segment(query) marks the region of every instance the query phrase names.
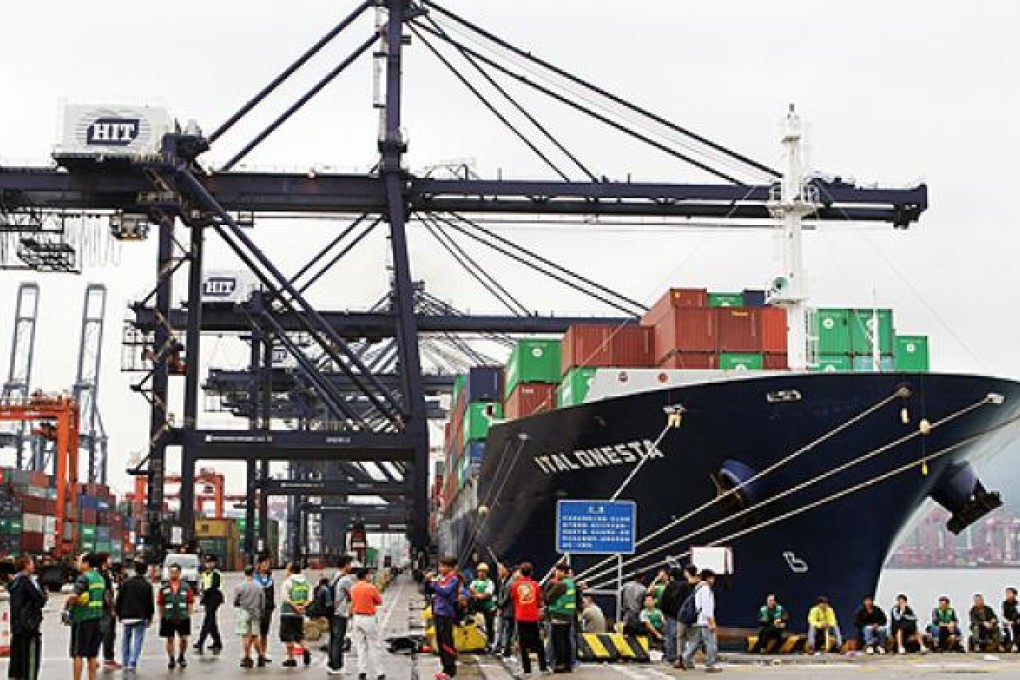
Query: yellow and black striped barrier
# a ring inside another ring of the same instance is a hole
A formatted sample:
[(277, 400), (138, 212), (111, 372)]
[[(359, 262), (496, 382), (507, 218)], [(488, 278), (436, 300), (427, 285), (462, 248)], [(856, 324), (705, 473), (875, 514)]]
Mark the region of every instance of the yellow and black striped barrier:
[[(762, 653), (787, 654), (802, 653), (806, 650), (807, 636), (798, 634), (791, 634), (783, 637), (778, 644), (774, 641), (769, 641)], [(758, 636), (752, 635), (746, 638), (746, 647), (748, 654), (754, 651), (758, 641)]]
[(593, 662), (615, 662), (619, 661), (642, 662), (650, 662), (648, 637), (642, 636), (635, 636), (616, 633), (597, 634), (591, 633), (582, 633), (578, 638), (578, 646), (577, 650), (579, 660)]

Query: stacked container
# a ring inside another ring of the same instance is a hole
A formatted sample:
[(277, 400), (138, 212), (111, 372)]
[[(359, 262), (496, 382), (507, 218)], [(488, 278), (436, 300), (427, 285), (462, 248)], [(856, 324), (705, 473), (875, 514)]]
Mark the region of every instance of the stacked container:
[(473, 475), (484, 453), (484, 442), (492, 422), (503, 417), (503, 373), (501, 367), (491, 366), (473, 367), (466, 373), (455, 378), (453, 393), (452, 415), (444, 430), (444, 465), (445, 475), (442, 496), (447, 504)]
[(894, 352), (895, 369), (899, 371), (914, 372), (928, 372), (930, 363), (928, 337), (915, 335), (896, 336)]
[[(900, 369), (894, 356), (894, 348), (898, 346), (898, 340), (895, 334), (892, 309), (869, 309), (829, 308), (815, 310), (812, 315), (812, 331), (817, 340), (817, 366), (812, 367), (820, 371), (841, 371), (872, 372), (876, 370), (873, 348), (876, 336), (876, 319), (879, 356), (878, 370), (882, 372), (907, 369)], [(916, 370), (928, 370), (924, 361), (924, 367)], [(926, 355), (926, 340), (923, 354)], [(914, 338), (923, 336), (904, 336)]]
[(237, 519), (231, 518), (222, 519), (200, 519), (195, 522), (195, 537), (198, 544), (200, 555), (214, 555), (218, 557), (220, 566), (225, 570), (232, 571), (237, 569), (241, 553), (240, 546), (240, 532)]
[(512, 351), (505, 370), (504, 403), (504, 413), (507, 418), (516, 419), (551, 410), (555, 407), (555, 394), (562, 372), (562, 344), (560, 340), (540, 339), (522, 339), (517, 343)]

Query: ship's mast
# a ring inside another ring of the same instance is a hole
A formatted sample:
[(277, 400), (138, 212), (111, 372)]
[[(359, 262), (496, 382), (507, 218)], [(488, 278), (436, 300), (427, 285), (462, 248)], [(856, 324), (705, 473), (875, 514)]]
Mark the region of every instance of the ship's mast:
[(770, 208), (773, 214), (781, 220), (782, 234), (783, 275), (772, 282), (769, 298), (771, 303), (787, 308), (788, 338), (788, 358), (790, 369), (806, 369), (808, 361), (808, 342), (807, 289), (802, 260), (802, 219), (816, 210), (816, 189), (805, 183), (804, 170), (804, 155), (800, 119), (791, 103), (787, 114), (782, 142), (786, 156), (786, 168), (777, 192), (774, 186)]

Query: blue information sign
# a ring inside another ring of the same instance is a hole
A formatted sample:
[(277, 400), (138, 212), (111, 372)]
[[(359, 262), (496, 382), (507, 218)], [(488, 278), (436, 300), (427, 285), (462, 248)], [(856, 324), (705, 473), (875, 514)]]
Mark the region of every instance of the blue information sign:
[(557, 506), (556, 549), (559, 554), (631, 554), (635, 553), (636, 531), (636, 504), (632, 501), (576, 500), (559, 500)]

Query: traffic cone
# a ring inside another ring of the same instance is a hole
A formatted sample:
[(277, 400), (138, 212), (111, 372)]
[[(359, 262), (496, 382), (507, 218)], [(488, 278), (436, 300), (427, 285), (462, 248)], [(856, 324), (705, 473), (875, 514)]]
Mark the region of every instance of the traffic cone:
[(9, 611), (4, 611), (0, 617), (0, 657), (9, 657), (10, 653), (11, 636), (10, 619)]

